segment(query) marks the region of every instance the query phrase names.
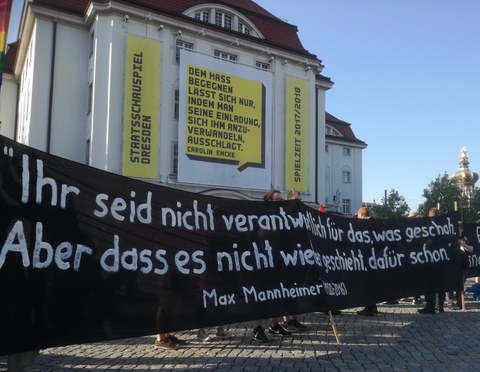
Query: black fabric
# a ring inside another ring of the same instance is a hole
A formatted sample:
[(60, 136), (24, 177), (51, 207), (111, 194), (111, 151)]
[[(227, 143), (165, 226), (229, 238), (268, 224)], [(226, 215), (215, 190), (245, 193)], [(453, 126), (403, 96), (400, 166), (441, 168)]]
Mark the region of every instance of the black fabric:
[(462, 279), (461, 257), (456, 245), (457, 217), (446, 215), (434, 219), (360, 220), (320, 212), (298, 201), (260, 202), (220, 198), (185, 192), (123, 177), (59, 158), (18, 144), (1, 137), (0, 188), (0, 299), (0, 355), (61, 345), (130, 337), (308, 312), (335, 310), (374, 303), (389, 299), (457, 289)]
[(464, 223), (463, 234), (468, 244), (473, 245), (473, 252), (463, 255), (463, 266), (468, 269), (466, 277), (475, 277), (480, 276), (480, 225), (472, 223)]

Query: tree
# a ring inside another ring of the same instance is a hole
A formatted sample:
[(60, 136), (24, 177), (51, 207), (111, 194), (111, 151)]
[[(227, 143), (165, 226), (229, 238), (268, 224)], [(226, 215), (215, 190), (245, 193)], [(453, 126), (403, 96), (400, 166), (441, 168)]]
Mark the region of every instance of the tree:
[(433, 181), (429, 185), (423, 192), (423, 197), (427, 200), (418, 206), (418, 212), (424, 216), (428, 216), (429, 209), (433, 207), (438, 207), (441, 214), (447, 213), (451, 213), (455, 211), (455, 206), (460, 209), (460, 205), (462, 193), (460, 188), (452, 181), (445, 172), (444, 175), (440, 175)]
[(397, 190), (391, 189), (387, 197), (386, 204), (385, 202), (385, 198), (382, 198), (383, 205), (374, 205), (372, 212), (372, 217), (380, 219), (397, 218), (404, 217), (410, 210), (410, 208), (406, 202), (404, 197), (399, 194)]
[(477, 222), (480, 218), (479, 214), (480, 208), (480, 191), (476, 187), (472, 195), (469, 203), (464, 200), (460, 203), (459, 208), (461, 208), (460, 213), (461, 211), (461, 217), (464, 222)]

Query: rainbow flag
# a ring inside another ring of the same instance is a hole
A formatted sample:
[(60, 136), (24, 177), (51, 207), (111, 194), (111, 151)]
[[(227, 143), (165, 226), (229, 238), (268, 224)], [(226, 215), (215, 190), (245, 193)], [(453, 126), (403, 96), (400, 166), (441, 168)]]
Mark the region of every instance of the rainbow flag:
[(4, 68), (4, 61), (6, 49), (7, 32), (9, 27), (9, 22), (11, 11), (12, 4), (13, 0), (0, 0), (0, 88), (2, 83), (2, 76)]

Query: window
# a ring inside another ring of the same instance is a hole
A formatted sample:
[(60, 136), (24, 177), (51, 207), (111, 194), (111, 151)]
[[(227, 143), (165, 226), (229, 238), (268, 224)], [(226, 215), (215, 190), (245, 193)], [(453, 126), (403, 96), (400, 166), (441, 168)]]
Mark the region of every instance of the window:
[[(219, 27), (246, 35), (260, 38), (264, 38), (256, 27), (244, 14), (233, 9), (226, 9), (224, 5), (216, 6), (215, 2), (197, 1), (192, 2), (197, 4), (186, 10), (183, 14), (188, 17), (192, 18), (198, 22), (213, 24)], [(235, 1), (231, 1), (232, 5)]]
[(179, 90), (177, 89), (174, 94), (174, 119), (178, 120), (179, 118), (179, 99)]
[(329, 146), (327, 143), (325, 146), (325, 153), (328, 153), (329, 151)]
[(94, 36), (94, 32), (92, 31), (90, 35), (89, 50), (89, 55), (91, 56), (93, 54), (94, 48), (94, 43), (95, 41)]
[(270, 64), (268, 63), (257, 61), (256, 64), (256, 68), (262, 70), (266, 70), (266, 71), (270, 70)]
[(215, 24), (218, 26), (228, 29), (232, 29), (232, 16), (218, 11), (215, 11)]
[(177, 142), (173, 142), (172, 144), (171, 171), (171, 176), (172, 176), (176, 177), (178, 173), (178, 144)]
[(344, 170), (342, 174), (343, 174), (343, 183), (351, 183), (351, 172), (347, 170)]
[(201, 21), (208, 23), (209, 21), (209, 11), (198, 11), (200, 12), (195, 12), (194, 18)]
[(326, 135), (328, 135), (340, 137), (342, 136), (340, 132), (333, 128), (327, 125), (326, 124), (325, 131)]
[(90, 154), (91, 142), (89, 137), (86, 141), (85, 156), (85, 163), (86, 165), (90, 165)]
[(88, 101), (87, 106), (88, 104), (87, 110), (87, 114), (90, 114), (92, 110), (93, 98), (93, 83), (91, 82), (88, 87)]
[(176, 63), (179, 63), (180, 61), (180, 51), (181, 49), (188, 50), (193, 50), (194, 45), (191, 43), (186, 42), (179, 40), (177, 40), (176, 45)]
[(243, 24), (242, 22), (238, 22), (238, 32), (248, 35), (252, 34), (251, 33), (250, 29)]
[(343, 155), (349, 157), (351, 156), (351, 149), (349, 148), (344, 147), (343, 150)]
[(217, 50), (215, 50), (214, 53), (215, 58), (221, 59), (227, 61), (234, 63), (237, 62), (237, 56), (232, 54), (227, 53)]
[(351, 213), (351, 200), (349, 199), (345, 199), (345, 197), (342, 201), (342, 210), (343, 214), (350, 215)]

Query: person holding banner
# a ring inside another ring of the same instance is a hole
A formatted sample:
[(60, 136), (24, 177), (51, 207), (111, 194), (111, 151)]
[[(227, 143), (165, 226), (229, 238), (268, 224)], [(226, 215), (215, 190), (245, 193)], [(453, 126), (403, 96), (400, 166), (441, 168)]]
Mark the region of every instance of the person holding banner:
[[(269, 334), (279, 335), (284, 336), (292, 336), (292, 332), (291, 332), (286, 329), (278, 322), (277, 318), (271, 318), (271, 323), (268, 329)], [(263, 320), (257, 320), (256, 325), (253, 331), (253, 340), (261, 342), (267, 342), (268, 339), (265, 334), (263, 327)], [(264, 202), (277, 201), (281, 201), (283, 200), (280, 190), (273, 189), (265, 194), (263, 198)]]
[(459, 289), (455, 291), (455, 295), (457, 307), (456, 309), (460, 310), (464, 309), (464, 302), (463, 293), (464, 287), (468, 272), (469, 265), (469, 261), (468, 254), (473, 252), (473, 247), (466, 236), (464, 234), (464, 230), (463, 221), (458, 221), (458, 231), (459, 237), (458, 242), (459, 248), (462, 253), (462, 277), (463, 275), (462, 285)]
[[(422, 299), (419, 295), (414, 295), (416, 296), (413, 296), (412, 304), (416, 305), (420, 305), (423, 304), (423, 300)], [(419, 218), (423, 216), (417, 212), (413, 211), (410, 211), (407, 217), (408, 218)]]
[[(283, 325), (287, 330), (292, 331), (297, 331), (299, 332), (308, 330), (308, 327), (304, 324), (299, 321), (294, 315), (287, 315), (283, 317), (284, 321)], [(287, 195), (287, 200), (301, 200), (301, 196), (300, 192), (293, 190), (291, 190)]]
[[(425, 300), (426, 304), (425, 307), (416, 311), (420, 314), (436, 314), (436, 300), (438, 297), (438, 308), (440, 313), (444, 313), (444, 305), (446, 296), (444, 292), (440, 292), (436, 293), (429, 293), (425, 294)], [(439, 208), (431, 207), (428, 213), (428, 217), (432, 218), (440, 215)]]
[[(366, 305), (363, 310), (357, 311), (358, 316), (359, 315), (366, 316), (373, 316), (378, 314), (377, 304)], [(363, 219), (370, 219), (369, 210), (365, 207), (361, 207), (354, 216), (354, 218)]]
[[(477, 219), (476, 224), (479, 225), (480, 225), (480, 210), (477, 214)], [(474, 282), (475, 284), (479, 284), (480, 282), (480, 277), (474, 277)]]
[(160, 303), (157, 309), (156, 316), (157, 329), (160, 331), (157, 335), (154, 344), (154, 349), (168, 349), (172, 350), (177, 349), (181, 346), (187, 341), (179, 339), (175, 336), (167, 332), (160, 332), (163, 330), (162, 324), (169, 324), (171, 321), (168, 312), (165, 311), (166, 306), (172, 299), (167, 296), (162, 296), (162, 290), (160, 290)]

